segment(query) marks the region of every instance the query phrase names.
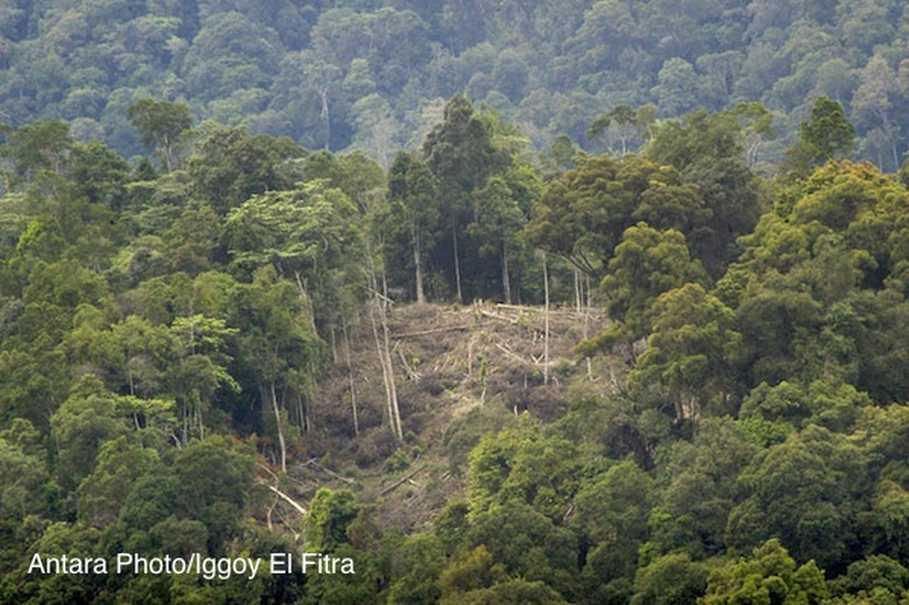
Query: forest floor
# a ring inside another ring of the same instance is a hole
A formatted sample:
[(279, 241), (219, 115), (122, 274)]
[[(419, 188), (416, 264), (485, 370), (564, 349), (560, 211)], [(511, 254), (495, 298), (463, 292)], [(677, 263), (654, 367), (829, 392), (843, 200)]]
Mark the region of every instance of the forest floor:
[[(602, 311), (553, 306), (550, 311), (549, 382), (545, 383), (545, 320), (543, 307), (479, 303), (468, 306), (429, 304), (392, 305), (389, 309), (389, 334), (405, 441), (398, 445), (387, 423), (385, 386), (375, 340), (367, 317), (350, 334), (349, 367), (345, 339), (337, 333), (332, 366), (316, 387), (310, 410), (310, 430), (301, 434), (296, 448), (292, 449), (284, 489), (300, 503), (307, 503), (318, 487), (347, 488), (356, 493), (361, 502), (374, 506), (380, 526), (410, 531), (424, 529), (441, 508), (464, 489), (468, 453), (484, 434), (497, 431), (516, 415), (528, 413), (548, 423), (568, 411), (570, 390), (582, 384), (601, 392), (613, 391), (623, 382), (626, 366), (619, 357), (603, 356), (589, 364), (573, 351), (577, 343), (603, 329), (608, 321)], [(351, 381), (356, 395), (359, 436), (354, 432)]]

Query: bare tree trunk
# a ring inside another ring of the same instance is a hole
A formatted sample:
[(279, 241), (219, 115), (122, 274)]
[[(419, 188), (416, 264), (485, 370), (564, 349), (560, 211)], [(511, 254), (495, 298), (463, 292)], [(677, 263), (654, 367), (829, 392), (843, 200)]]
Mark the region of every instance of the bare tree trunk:
[(545, 250), (543, 253), (543, 268), (544, 290), (544, 384), (549, 384), (549, 355), (550, 311), (549, 288), (547, 257)]
[(204, 440), (205, 436), (204, 422), (203, 421), (201, 407), (201, 400), (197, 402), (196, 411), (196, 416), (197, 422), (200, 438)]
[[(584, 328), (583, 337), (585, 340), (589, 338), (589, 324), (592, 300), (589, 275), (585, 275), (586, 287), (586, 303), (584, 313)], [(586, 360), (586, 371), (588, 380), (593, 381), (592, 366), (591, 358), (587, 355)]]
[(384, 310), (380, 316), (383, 330), (384, 340), (384, 351), (390, 379), (391, 403), (394, 423), (396, 435), (399, 442), (403, 442), (403, 433), (399, 405), (397, 397), (396, 386), (392, 361), (388, 326), (387, 317)]
[(581, 302), (582, 298), (581, 291), (581, 283), (579, 271), (576, 267), (573, 271), (574, 279), (575, 300), (576, 304), (576, 309), (579, 313), (581, 310)]
[[(403, 441), (403, 434), (401, 427), (400, 415), (390, 351), (386, 311), (387, 291), (384, 268), (383, 269), (383, 285), (386, 291), (384, 297), (380, 300), (377, 290), (375, 266), (368, 241), (367, 243), (367, 264), (370, 283), (372, 290), (375, 294), (373, 304), (370, 308), (370, 318), (377, 350), (383, 370), (383, 380), (386, 390), (389, 419), (393, 434), (399, 442)], [(381, 313), (380, 317), (384, 336), (383, 341), (380, 341), (375, 315), (377, 310)]]
[(305, 431), (307, 428), (306, 413), (303, 408), (302, 399), (298, 394), (296, 401), (296, 411), (298, 423), (300, 429)]
[(319, 90), (321, 105), (321, 109), (320, 116), (324, 123), (326, 134), (326, 140), (324, 146), (326, 150), (330, 148), (331, 134), (330, 116), (328, 98), (328, 91), (325, 87)]
[(307, 309), (310, 322), (310, 326), (314, 334), (319, 334), (315, 322), (313, 310), (311, 303), (311, 300), (306, 291), (299, 271), (294, 271), (295, 280), (298, 288), (298, 293), (301, 299), (305, 304)]
[(456, 229), (454, 222), (452, 222), (452, 237), (454, 261), (455, 275), (456, 279), (457, 299), (458, 303), (463, 303), (459, 262), (459, 256)]
[[(383, 380), (386, 392), (389, 423), (396, 440), (403, 441), (403, 436), (401, 430), (400, 417), (393, 371), (388, 340), (387, 321), (384, 316), (384, 312), (381, 301), (375, 299), (370, 314), (370, 318), (376, 346), (383, 372)], [(382, 324), (384, 337), (380, 339), (377, 322), (375, 316), (377, 308), (381, 312), (380, 319)]]
[(508, 261), (507, 254), (503, 247), (502, 258), (502, 273), (503, 291), (506, 303), (510, 305), (512, 301)]
[(333, 323), (330, 327), (330, 340), (332, 356), (333, 364), (338, 364), (337, 346), (336, 342), (335, 327)]
[(370, 303), (369, 316), (370, 322), (374, 336), (374, 340), (383, 375), (383, 384), (386, 395), (386, 411), (393, 434), (394, 432), (391, 408), (391, 393), (389, 383), (388, 371), (384, 355), (379, 338), (377, 326), (375, 318), (375, 312), (374, 305), (379, 304), (374, 301)]
[(273, 405), (273, 409), (275, 416), (276, 424), (281, 452), (281, 471), (286, 473), (286, 443), (284, 438), (280, 414), (273, 380), (270, 384), (271, 397)]
[(423, 287), (423, 275), (421, 263), (421, 250), (420, 239), (416, 227), (413, 227), (413, 233), (414, 245), (413, 252), (414, 256), (417, 304), (421, 304), (425, 303), (425, 299)]
[(357, 402), (357, 397), (351, 360), (350, 349), (350, 341), (346, 321), (342, 321), (342, 333), (345, 340), (345, 356), (348, 373), (351, 399), (353, 421), (355, 436), (359, 436), (359, 428)]

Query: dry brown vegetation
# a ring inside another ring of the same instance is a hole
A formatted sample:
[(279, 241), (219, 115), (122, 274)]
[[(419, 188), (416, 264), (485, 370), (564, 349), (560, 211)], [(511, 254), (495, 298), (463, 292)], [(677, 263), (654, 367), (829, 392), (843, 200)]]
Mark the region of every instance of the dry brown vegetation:
[(593, 335), (608, 323), (602, 311), (559, 307), (550, 309), (550, 380), (544, 383), (544, 307), (477, 303), (468, 307), (427, 304), (392, 305), (389, 311), (392, 353), (405, 436), (404, 446), (398, 446), (384, 416), (385, 404), (381, 366), (366, 320), (351, 333), (350, 362), (356, 396), (360, 434), (355, 434), (351, 401), (351, 382), (343, 339), (338, 339), (333, 367), (315, 388), (310, 413), (312, 428), (302, 435), (289, 466), (290, 491), (304, 503), (320, 485), (352, 489), (377, 506), (383, 522), (406, 530), (423, 525), (462, 487), (468, 452), (484, 434), (498, 430), (518, 414), (528, 413), (549, 422), (567, 411), (567, 391), (574, 383), (589, 383), (608, 392), (620, 384), (625, 367), (621, 360), (607, 356), (596, 359), (589, 365), (573, 351), (586, 332)]

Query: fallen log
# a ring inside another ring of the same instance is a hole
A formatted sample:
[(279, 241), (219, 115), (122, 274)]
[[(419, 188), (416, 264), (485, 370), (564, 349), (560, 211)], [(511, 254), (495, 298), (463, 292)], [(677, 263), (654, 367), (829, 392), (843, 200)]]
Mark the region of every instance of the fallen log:
[(468, 325), (460, 325), (458, 326), (453, 326), (442, 328), (420, 331), (403, 333), (391, 335), (391, 339), (395, 339), (428, 335), (452, 331), (466, 330), (471, 327)]
[(385, 488), (380, 491), (379, 496), (384, 496), (386, 495), (404, 483), (408, 481), (418, 473), (423, 470), (426, 466), (420, 466), (414, 470)]

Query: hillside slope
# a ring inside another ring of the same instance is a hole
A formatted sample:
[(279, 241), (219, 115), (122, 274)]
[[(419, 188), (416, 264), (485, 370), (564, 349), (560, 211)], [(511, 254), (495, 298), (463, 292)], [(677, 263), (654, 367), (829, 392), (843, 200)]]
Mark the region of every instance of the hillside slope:
[[(587, 330), (591, 335), (606, 325), (606, 317), (595, 308), (588, 314), (567, 308), (553, 308), (550, 313), (550, 383), (544, 382), (544, 313), (541, 307), (477, 303), (467, 307), (426, 304), (395, 305), (388, 312), (396, 381), (406, 442), (398, 446), (383, 415), (385, 396), (381, 367), (371, 327), (365, 317), (351, 335), (350, 364), (348, 369), (346, 345), (339, 334), (333, 367), (315, 389), (310, 416), (310, 431), (304, 434), (289, 471), (292, 493), (302, 502), (308, 501), (319, 487), (350, 488), (365, 502), (375, 503), (385, 525), (410, 530), (424, 526), (453, 495), (462, 490), (468, 452), (484, 434), (500, 429), (512, 416), (528, 413), (550, 422), (567, 410), (567, 391), (578, 382), (591, 382), (604, 391), (614, 390), (621, 379), (625, 364), (619, 359), (604, 356), (591, 363), (589, 376), (586, 363), (572, 351)], [(351, 377), (356, 398), (360, 435), (354, 433), (351, 391)]]

